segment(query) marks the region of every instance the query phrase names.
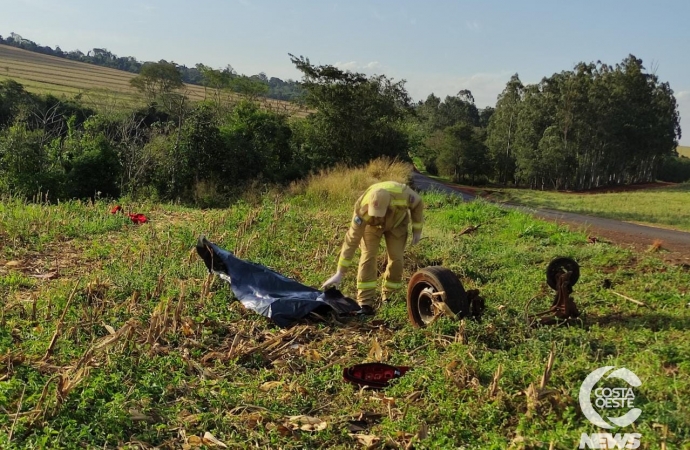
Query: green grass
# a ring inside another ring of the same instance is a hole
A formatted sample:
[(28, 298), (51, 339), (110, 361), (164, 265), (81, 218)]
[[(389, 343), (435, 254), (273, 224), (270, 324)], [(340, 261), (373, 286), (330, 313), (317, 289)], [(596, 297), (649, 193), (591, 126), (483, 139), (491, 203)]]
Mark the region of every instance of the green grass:
[(570, 212), (592, 215), (626, 221), (667, 227), (690, 231), (690, 183), (675, 186), (614, 193), (586, 194), (567, 193), (521, 189), (499, 189), (492, 195), (492, 199), (518, 203), (533, 207), (546, 208)]
[[(381, 414), (381, 420), (364, 433), (403, 448), (424, 426), (429, 432), (413, 448), (512, 448), (576, 448), (581, 433), (599, 432), (583, 418), (577, 402), (579, 386), (590, 371), (604, 365), (626, 366), (643, 380), (634, 404), (644, 412), (635, 424), (644, 448), (661, 448), (662, 434), (655, 424), (668, 426), (667, 448), (679, 448), (690, 441), (690, 323), (687, 268), (669, 265), (649, 254), (640, 255), (605, 244), (588, 244), (585, 235), (480, 201), (467, 204), (440, 194), (424, 194), (428, 206), (424, 240), (406, 254), (405, 277), (427, 265), (442, 264), (457, 272), (467, 289), (478, 288), (489, 305), (482, 322), (441, 319), (426, 330), (413, 329), (407, 319), (403, 295), (382, 307), (374, 318), (354, 319), (343, 325), (324, 323), (282, 331), (262, 317), (244, 309), (221, 279), (208, 284), (204, 265), (192, 249), (199, 234), (242, 257), (265, 265), (315, 287), (332, 274), (356, 193), (338, 184), (337, 193), (352, 192), (338, 201), (320, 193), (324, 185), (312, 180), (316, 188), (294, 189), (292, 194), (269, 194), (248, 199), (223, 210), (196, 210), (167, 205), (123, 203), (126, 210), (146, 213), (152, 222), (137, 227), (121, 216), (111, 216), (107, 202), (32, 205), (6, 200), (0, 210), (0, 297), (5, 298), (0, 319), (0, 448), (180, 448), (208, 432), (232, 448), (357, 448), (344, 425), (364, 411)], [(581, 324), (531, 329), (522, 319), (527, 301), (536, 296), (534, 310), (549, 307), (552, 293), (545, 287), (544, 268), (555, 256), (571, 256), (581, 264), (582, 275), (573, 293), (582, 314)], [(416, 367), (383, 392), (361, 391), (342, 381), (342, 367), (371, 360), (375, 341), (383, 361)], [(553, 392), (532, 405), (524, 394), (531, 383), (539, 383), (553, 344), (556, 358), (547, 387)], [(291, 431), (289, 416), (314, 416), (328, 424), (322, 431)], [(616, 291), (651, 305), (653, 310), (625, 302), (599, 286), (608, 277)], [(341, 286), (346, 294), (355, 295), (354, 273)], [(499, 365), (504, 370), (493, 395), (489, 387)], [(476, 223), (483, 226), (474, 234), (457, 236), (457, 232)], [(63, 313), (53, 353), (43, 359)], [(273, 338), (279, 344), (251, 352)], [(35, 278), (35, 274), (58, 273), (51, 279)]]
[(678, 146), (677, 149), (679, 155), (684, 156), (690, 158), (690, 147), (688, 146)]

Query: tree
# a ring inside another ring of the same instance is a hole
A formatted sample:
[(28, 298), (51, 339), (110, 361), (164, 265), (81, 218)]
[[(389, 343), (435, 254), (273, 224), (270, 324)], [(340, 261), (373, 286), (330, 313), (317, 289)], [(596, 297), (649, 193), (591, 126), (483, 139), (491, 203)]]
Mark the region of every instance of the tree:
[(138, 76), (130, 80), (130, 84), (146, 96), (151, 101), (155, 100), (159, 95), (172, 92), (177, 89), (181, 88), (183, 84), (181, 75), (174, 63), (162, 60), (157, 63), (148, 63), (143, 65)]
[(518, 75), (514, 73), (503, 92), (499, 95), (496, 107), (488, 122), (487, 131), (487, 146), (495, 165), (495, 171), (498, 181), (504, 184), (514, 180), (515, 172), (515, 158), (514, 147), (515, 135), (521, 103), (523, 87)]
[(259, 79), (243, 76), (238, 76), (231, 79), (229, 83), (229, 86), (231, 90), (244, 96), (251, 101), (255, 101), (258, 97), (266, 95), (269, 91), (269, 87), (267, 83)]
[(331, 65), (315, 66), (303, 57), (298, 58), (290, 54), (292, 63), (303, 73), (303, 87), (306, 92), (305, 103), (315, 111), (307, 118), (310, 130), (306, 137), (311, 150), (314, 164), (318, 166), (333, 164), (337, 162), (358, 165), (381, 156), (387, 156), (408, 159), (409, 141), (403, 129), (403, 120), (411, 110), (410, 98), (404, 86), (405, 80), (394, 82), (384, 76), (367, 77), (363, 74), (343, 71)]
[(232, 80), (236, 75), (234, 70), (229, 64), (224, 70), (217, 70), (202, 64), (197, 64), (196, 67), (200, 72), (202, 77), (202, 83), (205, 89), (205, 93), (211, 88), (213, 95), (213, 101), (218, 105), (220, 105), (222, 92), (230, 87)]
[(656, 75), (645, 73), (641, 60), (631, 55), (614, 67), (598, 62), (594, 64), (579, 63), (573, 70), (555, 74), (534, 85), (523, 86), (515, 75), (499, 98), (495, 112), (489, 121), (487, 144), (496, 162), (500, 181), (507, 182), (513, 163), (516, 182), (523, 182), (534, 188), (575, 189), (588, 189), (600, 186), (654, 181), (662, 163), (673, 154), (681, 133), (676, 100), (668, 83), (661, 83)]
[[(441, 132), (437, 131), (434, 138), (440, 147), (437, 159), (437, 164), (440, 174), (450, 176), (456, 182), (467, 178), (472, 184), (478, 179), (490, 176), (491, 166), (484, 140), (483, 129), (464, 123), (460, 123), (447, 128)], [(439, 137), (438, 133), (443, 133)]]
[(488, 107), (481, 109), (479, 112), (479, 123), (482, 128), (486, 129), (488, 126), (490, 120), (495, 111), (495, 107)]

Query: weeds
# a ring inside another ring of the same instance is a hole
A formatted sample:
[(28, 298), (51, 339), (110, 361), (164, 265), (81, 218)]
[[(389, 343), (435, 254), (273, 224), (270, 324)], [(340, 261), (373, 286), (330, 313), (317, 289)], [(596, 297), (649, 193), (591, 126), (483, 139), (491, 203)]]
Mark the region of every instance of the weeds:
[[(405, 254), (405, 278), (424, 266), (442, 264), (457, 272), (467, 289), (480, 289), (488, 308), (483, 321), (455, 321), (444, 316), (426, 329), (413, 329), (407, 318), (403, 295), (379, 307), (376, 317), (337, 322), (301, 323), (285, 331), (241, 306), (224, 281), (209, 276), (193, 248), (200, 233), (225, 248), (316, 287), (333, 271), (358, 189), (376, 177), (394, 178), (398, 165), (388, 164), (389, 172), (332, 173), (338, 180), (331, 189), (324, 174), (290, 193), (240, 202), (225, 210), (205, 211), (155, 204), (129, 204), (152, 219), (139, 227), (110, 214), (106, 202), (36, 206), (7, 201), (1, 205), (4, 244), (0, 259), (0, 292), (3, 297), (0, 336), (0, 448), (223, 448), (350, 448), (378, 443), (400, 448), (550, 448), (575, 448), (581, 433), (597, 432), (578, 409), (578, 388), (589, 372), (603, 365), (625, 366), (642, 378), (635, 405), (644, 411), (635, 426), (646, 448), (679, 447), (690, 439), (690, 398), (688, 270), (656, 259), (656, 253), (635, 254), (604, 244), (588, 245), (587, 236), (482, 202), (462, 203), (439, 194), (429, 194), (424, 240)], [(573, 295), (582, 313), (579, 325), (530, 329), (523, 320), (524, 307), (532, 297), (540, 308), (552, 300), (543, 270), (554, 256), (571, 256), (581, 265), (581, 277)], [(343, 367), (374, 360), (414, 367), (384, 392), (362, 390), (341, 380)], [(616, 291), (649, 307), (621, 299), (600, 286), (608, 279)], [(341, 290), (354, 296), (355, 278), (348, 275)], [(36, 274), (60, 273), (55, 277), (35, 278)]]

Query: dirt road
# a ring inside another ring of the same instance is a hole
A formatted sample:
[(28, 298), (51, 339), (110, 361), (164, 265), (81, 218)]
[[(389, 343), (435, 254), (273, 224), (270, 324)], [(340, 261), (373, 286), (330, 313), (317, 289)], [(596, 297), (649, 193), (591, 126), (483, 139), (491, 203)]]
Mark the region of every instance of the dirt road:
[[(537, 209), (514, 204), (498, 203), (502, 207), (524, 211), (536, 217), (568, 225), (572, 229), (583, 231), (600, 240), (606, 240), (622, 246), (632, 247), (637, 250), (646, 250), (656, 243), (660, 243), (663, 254), (674, 261), (682, 263), (690, 263), (690, 233), (662, 228), (642, 225), (610, 219), (547, 209)], [(461, 195), (466, 202), (475, 199), (474, 195), (438, 181), (434, 180), (419, 173), (415, 173), (413, 179), (416, 187), (421, 190), (437, 190)]]

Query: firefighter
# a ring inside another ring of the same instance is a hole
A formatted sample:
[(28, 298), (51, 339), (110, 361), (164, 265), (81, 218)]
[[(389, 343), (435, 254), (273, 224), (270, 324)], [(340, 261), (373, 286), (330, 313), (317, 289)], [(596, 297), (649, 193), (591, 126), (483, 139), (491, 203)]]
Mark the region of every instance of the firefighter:
[(383, 279), (382, 298), (385, 302), (392, 293), (402, 288), (403, 258), (408, 236), (408, 226), (412, 221), (412, 245), (418, 243), (422, 236), (424, 206), (421, 196), (407, 185), (391, 181), (386, 181), (371, 185), (358, 199), (355, 204), (352, 220), (341, 249), (336, 273), (323, 284), (322, 288), (339, 285), (351, 266), (354, 254), (358, 246), (362, 249), (357, 278), (357, 300), (361, 307), (361, 314), (370, 315), (374, 313), (374, 303), (377, 284), (377, 258), (381, 237), (385, 238), (387, 254), (387, 267)]

